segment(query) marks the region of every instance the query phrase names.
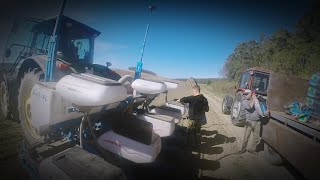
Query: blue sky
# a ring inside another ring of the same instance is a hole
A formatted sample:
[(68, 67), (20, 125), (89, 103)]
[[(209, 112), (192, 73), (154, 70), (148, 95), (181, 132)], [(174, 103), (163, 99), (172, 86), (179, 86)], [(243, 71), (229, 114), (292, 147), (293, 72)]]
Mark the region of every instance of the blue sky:
[[(152, 16), (143, 62), (143, 68), (154, 72), (161, 76), (172, 78), (186, 78), (190, 77), (201, 78), (210, 78), (219, 77), (219, 72), (228, 56), (232, 53), (236, 45), (241, 42), (251, 40), (259, 40), (260, 34), (264, 33), (268, 35), (281, 28), (293, 29), (296, 22), (311, 6), (311, 1), (267, 1), (263, 2), (257, 1), (246, 1), (242, 0), (234, 2), (230, 0), (195, 1), (170, 1), (166, 0), (132, 1), (125, 0), (113, 1), (90, 1), (68, 0), (64, 14), (101, 31), (101, 35), (95, 41), (95, 63), (103, 64), (107, 61), (111, 62), (113, 68), (126, 69), (135, 65), (140, 58), (144, 35), (149, 16), (148, 5), (153, 4), (157, 7)], [(39, 8), (38, 14), (54, 13), (58, 11), (60, 0), (51, 0), (46, 7)], [(27, 9), (23, 5), (20, 9)], [(29, 14), (36, 13), (30, 10)]]

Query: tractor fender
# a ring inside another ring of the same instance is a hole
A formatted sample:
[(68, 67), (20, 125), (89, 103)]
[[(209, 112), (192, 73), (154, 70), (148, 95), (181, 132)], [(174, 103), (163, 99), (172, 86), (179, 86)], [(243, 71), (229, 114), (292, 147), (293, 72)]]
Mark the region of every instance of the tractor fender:
[[(23, 77), (24, 73), (29, 71), (29, 69), (33, 69), (38, 68), (39, 71), (46, 72), (46, 64), (48, 57), (47, 55), (36, 55), (27, 58), (21, 61), (17, 67), (17, 72), (14, 74), (16, 75), (15, 79), (19, 80)], [(55, 79), (58, 80), (65, 76), (66, 75), (71, 73), (68, 71), (62, 71), (58, 69), (56, 69), (55, 74)]]
[(20, 85), (21, 80), (25, 73), (29, 71), (29, 69), (36, 69), (44, 71), (45, 70), (46, 56), (41, 55), (37, 55), (35, 56), (31, 56), (21, 60), (20, 61), (11, 75), (10, 79), (9, 88), (9, 97), (10, 101), (9, 106), (9, 111), (11, 112), (11, 116), (14, 120), (18, 121), (19, 119), (18, 106), (18, 92)]
[(246, 89), (244, 88), (240, 88), (236, 90), (235, 95), (239, 93), (239, 91), (242, 95)]
[(45, 72), (45, 68), (47, 59), (47, 56), (45, 55), (34, 55), (36, 56), (32, 56), (20, 61), (20, 62), (17, 66), (15, 74), (17, 76), (14, 78), (18, 80), (21, 79), (24, 74), (25, 71), (26, 73), (29, 69), (40, 68), (41, 71)]
[[(30, 70), (37, 69), (36, 72), (37, 72), (41, 71), (45, 73), (46, 69), (46, 63), (48, 56), (46, 55), (34, 55), (36, 56), (31, 56), (26, 58), (26, 59), (21, 60), (15, 69), (14, 73), (12, 74), (13, 82), (10, 88), (9, 93), (11, 104), (10, 102), (10, 107), (12, 114), (13, 119), (19, 120), (17, 119), (19, 119), (17, 106), (18, 108), (18, 100), (17, 98), (18, 94), (18, 90), (20, 86), (21, 80), (24, 76), (24, 74), (30, 71)], [(62, 77), (68, 74), (70, 72), (65, 72), (58, 70), (55, 71), (55, 76), (58, 80)]]

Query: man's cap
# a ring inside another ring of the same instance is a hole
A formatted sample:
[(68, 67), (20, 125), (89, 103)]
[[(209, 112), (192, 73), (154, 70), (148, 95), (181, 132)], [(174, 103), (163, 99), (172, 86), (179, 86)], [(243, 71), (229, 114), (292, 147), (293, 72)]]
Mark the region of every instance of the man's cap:
[(253, 92), (251, 90), (247, 89), (244, 91), (244, 94), (251, 94)]

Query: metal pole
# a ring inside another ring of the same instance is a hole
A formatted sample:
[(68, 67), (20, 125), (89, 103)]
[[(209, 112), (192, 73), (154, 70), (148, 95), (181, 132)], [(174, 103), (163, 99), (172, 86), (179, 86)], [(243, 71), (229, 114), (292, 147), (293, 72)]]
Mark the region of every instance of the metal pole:
[(155, 8), (154, 6), (149, 6), (150, 13), (148, 22), (145, 34), (142, 48), (141, 53), (141, 57), (139, 62), (137, 63), (136, 70), (135, 74), (134, 79), (139, 79), (141, 76), (142, 69), (143, 63), (142, 63), (144, 52), (145, 47), (146, 43), (146, 41), (150, 25), (151, 20), (152, 12)]
[(56, 20), (55, 26), (53, 31), (53, 35), (50, 38), (50, 42), (48, 55), (48, 59), (46, 63), (46, 68), (45, 79), (48, 83), (48, 81), (53, 81), (54, 71), (55, 73), (56, 60), (56, 56), (58, 40), (58, 36), (60, 28), (60, 24), (64, 9), (65, 8), (66, 0), (62, 0), (62, 2), (59, 13)]
[(142, 62), (144, 51), (147, 37), (148, 33), (151, 20), (152, 12), (154, 9), (154, 7), (153, 6), (149, 6), (150, 12), (149, 18), (145, 34), (144, 39), (143, 45), (142, 49), (141, 54), (140, 62)]

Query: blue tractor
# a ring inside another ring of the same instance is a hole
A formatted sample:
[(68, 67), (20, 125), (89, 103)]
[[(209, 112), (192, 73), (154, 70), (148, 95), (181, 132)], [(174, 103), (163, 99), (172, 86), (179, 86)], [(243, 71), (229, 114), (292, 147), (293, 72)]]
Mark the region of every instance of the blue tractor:
[[(100, 32), (73, 19), (63, 16), (57, 16), (61, 18), (58, 33), (54, 36), (58, 38), (57, 45), (55, 50), (50, 50), (53, 36), (57, 18), (52, 18), (45, 20), (26, 18), (20, 18), (16, 19), (7, 41), (4, 55), (1, 63), (0, 90), (0, 113), (3, 118), (10, 118), (20, 122), (24, 137), (20, 153), (23, 166), (35, 177), (46, 177), (50, 173), (66, 176), (69, 167), (63, 167), (66, 163), (55, 165), (59, 169), (54, 169), (51, 165), (58, 162), (54, 157), (62, 156), (67, 158), (70, 163), (91, 164), (94, 168), (81, 169), (81, 167), (75, 168), (81, 172), (91, 172), (86, 174), (86, 176), (90, 175), (91, 179), (105, 177), (116, 179), (123, 176), (121, 169), (106, 162), (102, 158), (88, 152), (78, 146), (74, 147), (74, 142), (80, 139), (76, 134), (78, 124), (74, 125), (72, 121), (65, 123), (61, 123), (56, 126), (50, 124), (50, 128), (46, 127), (48, 124), (37, 129), (34, 125), (37, 118), (37, 113), (42, 115), (40, 119), (48, 119), (44, 114), (50, 113), (58, 119), (60, 116), (69, 116), (76, 113), (74, 109), (62, 103), (53, 108), (54, 110), (50, 112), (43, 105), (35, 106), (32, 100), (32, 96), (38, 98), (40, 102), (50, 102), (48, 95), (33, 89), (40, 83), (47, 83), (45, 86), (40, 86), (51, 90), (46, 85), (55, 84), (64, 77), (84, 73), (91, 77), (95, 80), (100, 77), (113, 82), (117, 82), (122, 77), (110, 69), (111, 62), (107, 62), (106, 66), (93, 63), (94, 41)], [(50, 57), (55, 52), (54, 72), (50, 82), (46, 82), (47, 69), (47, 64), (51, 62)], [(109, 170), (92, 175), (93, 172), (98, 172), (99, 168), (96, 167), (103, 167)], [(60, 98), (53, 95), (52, 102)], [(67, 176), (74, 178), (75, 172)], [(94, 162), (88, 162), (88, 159), (95, 159)], [(42, 132), (43, 127), (49, 132)], [(74, 121), (77, 122), (82, 118), (78, 118)], [(82, 114), (81, 114), (71, 117), (78, 117)], [(124, 90), (122, 94), (127, 95)], [(74, 164), (70, 164), (67, 166), (74, 166)], [(37, 112), (32, 114), (32, 110)], [(67, 138), (67, 141), (61, 138)], [(120, 88), (122, 86), (114, 86)]]
[[(43, 20), (27, 18), (20, 18), (15, 21), (6, 44), (6, 48), (1, 65), (1, 85), (0, 96), (1, 114), (4, 118), (9, 117), (15, 120), (28, 121), (29, 116), (27, 99), (30, 94), (31, 88), (37, 81), (43, 81), (45, 77), (46, 65), (50, 40), (56, 22), (56, 18), (52, 18), (47, 20)], [(106, 66), (98, 64), (93, 64), (94, 44), (95, 37), (99, 36), (100, 32), (73, 19), (62, 15), (60, 28), (58, 36), (59, 40), (57, 46), (57, 51), (55, 73), (53, 79), (57, 81), (66, 75), (72, 73), (78, 73), (89, 72), (99, 76), (115, 80), (119, 80), (122, 77), (108, 67), (112, 64), (108, 61)]]

